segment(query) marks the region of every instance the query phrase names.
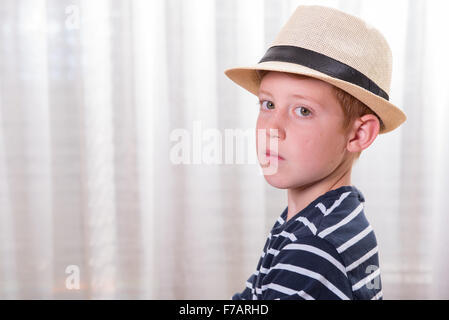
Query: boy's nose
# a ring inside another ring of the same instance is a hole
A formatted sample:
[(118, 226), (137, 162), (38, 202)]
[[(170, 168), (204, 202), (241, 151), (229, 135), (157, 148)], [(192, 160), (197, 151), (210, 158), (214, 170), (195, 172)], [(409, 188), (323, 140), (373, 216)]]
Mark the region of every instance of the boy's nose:
[(270, 125), (266, 130), (267, 136), (269, 139), (273, 138), (277, 138), (283, 140), (285, 137), (285, 132), (284, 128), (280, 125)]
[(284, 139), (285, 137), (285, 121), (284, 116), (281, 112), (277, 112), (277, 114), (270, 119), (269, 123), (267, 123), (267, 136), (270, 138), (275, 138)]

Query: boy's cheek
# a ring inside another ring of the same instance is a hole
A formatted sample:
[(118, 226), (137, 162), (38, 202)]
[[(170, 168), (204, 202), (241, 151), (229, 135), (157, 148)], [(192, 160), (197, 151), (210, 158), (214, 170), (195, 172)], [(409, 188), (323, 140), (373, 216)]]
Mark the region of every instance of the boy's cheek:
[(257, 119), (256, 125), (256, 129), (259, 130), (263, 129), (267, 129), (268, 127), (266, 119), (262, 118), (264, 117), (259, 116)]
[(317, 133), (305, 136), (292, 138), (296, 142), (294, 148), (288, 148), (294, 152), (290, 152), (294, 158), (306, 164), (313, 164), (315, 161), (317, 164), (329, 157), (330, 151), (334, 149), (333, 143), (329, 143), (329, 140), (326, 139), (323, 134)]

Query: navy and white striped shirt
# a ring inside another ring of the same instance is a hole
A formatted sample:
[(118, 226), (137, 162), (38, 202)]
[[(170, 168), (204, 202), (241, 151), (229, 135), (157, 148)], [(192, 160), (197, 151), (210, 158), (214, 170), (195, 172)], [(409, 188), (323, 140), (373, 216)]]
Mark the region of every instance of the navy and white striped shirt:
[(373, 230), (364, 213), (364, 195), (354, 186), (343, 186), (320, 196), (293, 217), (287, 221), (288, 206), (283, 212), (273, 227), (266, 242), (255, 273), (250, 276), (243, 291), (232, 296), (233, 300), (311, 299), (382, 299), (381, 283), (377, 241)]

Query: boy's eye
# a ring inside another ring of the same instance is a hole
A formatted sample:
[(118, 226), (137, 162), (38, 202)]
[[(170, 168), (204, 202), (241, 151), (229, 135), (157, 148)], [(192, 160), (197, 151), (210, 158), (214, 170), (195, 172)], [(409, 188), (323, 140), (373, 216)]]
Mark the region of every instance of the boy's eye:
[(275, 108), (273, 107), (275, 107), (273, 102), (267, 100), (263, 100), (261, 101), (260, 102), (261, 106), (263, 109), (267, 108), (265, 109), (269, 109), (271, 110)]
[[(304, 107), (299, 107), (295, 109), (295, 111), (298, 115), (303, 116), (309, 116), (311, 114), (310, 110)], [(299, 112), (296, 111), (299, 110)]]
[[(260, 104), (261, 108), (267, 110), (271, 110), (275, 108), (275, 106), (273, 102), (268, 100), (260, 100), (258, 103)], [(311, 112), (310, 110), (305, 107), (301, 107), (303, 106), (295, 108), (295, 111), (299, 116), (304, 117), (310, 116)], [(298, 109), (299, 111), (299, 112), (297, 111)]]

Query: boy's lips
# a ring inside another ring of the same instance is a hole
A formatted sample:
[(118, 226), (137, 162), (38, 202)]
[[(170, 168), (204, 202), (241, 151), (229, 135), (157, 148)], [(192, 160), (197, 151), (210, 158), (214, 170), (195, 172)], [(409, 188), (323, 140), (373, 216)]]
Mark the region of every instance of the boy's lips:
[(266, 156), (268, 157), (273, 156), (271, 157), (276, 157), (280, 160), (286, 160), (283, 157), (276, 153), (268, 149), (266, 151)]

